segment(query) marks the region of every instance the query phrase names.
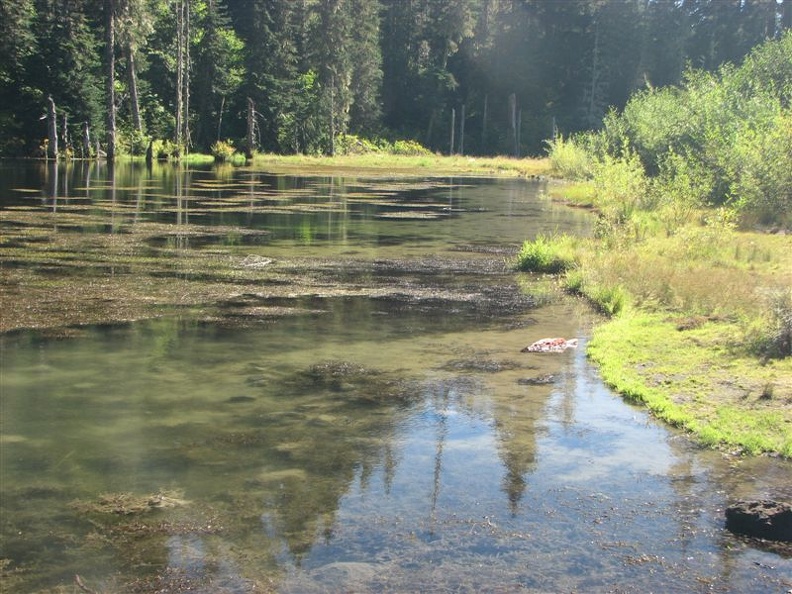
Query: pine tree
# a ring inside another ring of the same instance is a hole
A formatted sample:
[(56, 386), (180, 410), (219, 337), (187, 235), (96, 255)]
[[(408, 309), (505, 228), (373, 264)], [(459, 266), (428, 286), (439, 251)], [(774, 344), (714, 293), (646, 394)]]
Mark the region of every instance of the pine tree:
[(218, 127), (227, 98), (233, 95), (241, 85), (244, 77), (243, 54), (244, 45), (232, 29), (222, 0), (208, 0), (202, 13), (197, 14), (195, 26), (199, 31), (200, 39), (196, 47), (195, 70), (195, 141), (197, 146), (204, 150), (208, 149), (215, 140), (220, 140)]

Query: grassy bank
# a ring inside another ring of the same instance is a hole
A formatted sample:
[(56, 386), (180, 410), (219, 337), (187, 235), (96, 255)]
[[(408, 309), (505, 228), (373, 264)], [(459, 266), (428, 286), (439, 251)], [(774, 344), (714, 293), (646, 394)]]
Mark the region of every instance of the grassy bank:
[[(792, 358), (789, 354), (789, 342), (792, 335), (792, 235), (740, 231), (708, 211), (690, 213), (689, 224), (678, 226), (673, 234), (666, 233), (661, 220), (639, 223), (639, 216), (623, 227), (601, 231), (593, 238), (576, 238), (565, 236), (539, 237), (525, 244), (517, 260), (520, 269), (557, 273), (564, 289), (585, 297), (605, 314), (605, 321), (598, 326), (589, 345), (589, 357), (600, 366), (604, 380), (629, 400), (645, 404), (657, 417), (691, 432), (703, 444), (752, 453), (771, 452), (792, 458)], [(598, 192), (575, 184), (569, 196), (564, 196), (563, 187), (554, 190), (567, 201), (576, 201), (581, 194), (596, 203)]]
[(609, 318), (595, 331), (588, 355), (601, 366), (604, 379), (625, 396), (648, 406), (656, 416), (693, 433), (704, 444), (753, 453), (771, 452), (792, 458), (792, 192), (792, 112), (788, 106), (792, 79), (792, 33), (757, 48), (740, 67), (725, 65), (715, 74), (689, 71), (681, 88), (647, 88), (631, 98), (623, 112), (609, 114), (602, 129), (568, 139), (557, 138), (550, 144), (550, 158), (555, 174), (575, 183), (550, 188), (558, 200), (595, 209), (598, 218), (592, 238), (541, 237), (526, 243), (517, 263), (523, 269), (559, 272), (565, 289), (585, 296)]

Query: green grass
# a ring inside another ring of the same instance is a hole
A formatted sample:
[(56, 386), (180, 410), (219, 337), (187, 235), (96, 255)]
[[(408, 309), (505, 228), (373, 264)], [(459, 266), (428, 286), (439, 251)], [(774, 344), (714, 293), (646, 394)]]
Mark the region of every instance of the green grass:
[(566, 271), (574, 266), (575, 262), (574, 245), (575, 239), (567, 235), (553, 236), (547, 236), (540, 234), (532, 241), (525, 241), (516, 258), (516, 266), (518, 270), (531, 272), (555, 274)]
[[(707, 321), (690, 330), (680, 330), (678, 321), (664, 314), (632, 311), (625, 315), (613, 318), (596, 328), (588, 347), (588, 356), (599, 366), (604, 381), (629, 400), (645, 405), (657, 418), (691, 433), (703, 444), (754, 454), (771, 451), (789, 458), (792, 454), (792, 358), (757, 365), (751, 354), (741, 350), (734, 341), (740, 330), (730, 321)], [(767, 385), (773, 386), (769, 399)]]
[(550, 162), (546, 159), (526, 158), (520, 159), (505, 157), (480, 157), (429, 155), (397, 155), (378, 152), (372, 153), (342, 155), (331, 157), (321, 156), (260, 154), (254, 155), (253, 166), (285, 171), (309, 167), (320, 171), (352, 169), (356, 172), (367, 171), (383, 173), (449, 175), (498, 175), (531, 177), (545, 175), (550, 172)]

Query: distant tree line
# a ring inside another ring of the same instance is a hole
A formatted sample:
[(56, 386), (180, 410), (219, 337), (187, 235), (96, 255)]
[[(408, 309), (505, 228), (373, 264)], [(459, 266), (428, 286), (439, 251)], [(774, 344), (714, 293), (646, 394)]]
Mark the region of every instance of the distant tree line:
[[(725, 61), (739, 63), (754, 46), (792, 26), (792, 0), (102, 0), (1, 0), (0, 5), (0, 155), (31, 155), (66, 150), (78, 155), (104, 150), (144, 154), (151, 138), (168, 139), (176, 151), (205, 150), (219, 140), (231, 139), (239, 148), (287, 153), (332, 153), (341, 134), (354, 134), (369, 138), (411, 138), (437, 151), (476, 154), (536, 154), (559, 129), (563, 134), (600, 127), (610, 107), (622, 108), (634, 90), (680, 83), (688, 67), (712, 71)], [(55, 109), (54, 127), (48, 131), (48, 110)]]

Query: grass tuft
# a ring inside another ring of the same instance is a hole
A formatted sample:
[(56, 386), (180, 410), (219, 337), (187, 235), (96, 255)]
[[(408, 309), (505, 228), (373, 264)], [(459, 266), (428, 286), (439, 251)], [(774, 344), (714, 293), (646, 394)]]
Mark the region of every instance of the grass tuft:
[(516, 261), (516, 268), (522, 271), (555, 274), (571, 269), (575, 264), (574, 239), (566, 235), (547, 236), (540, 233), (533, 241), (525, 241), (517, 256)]

